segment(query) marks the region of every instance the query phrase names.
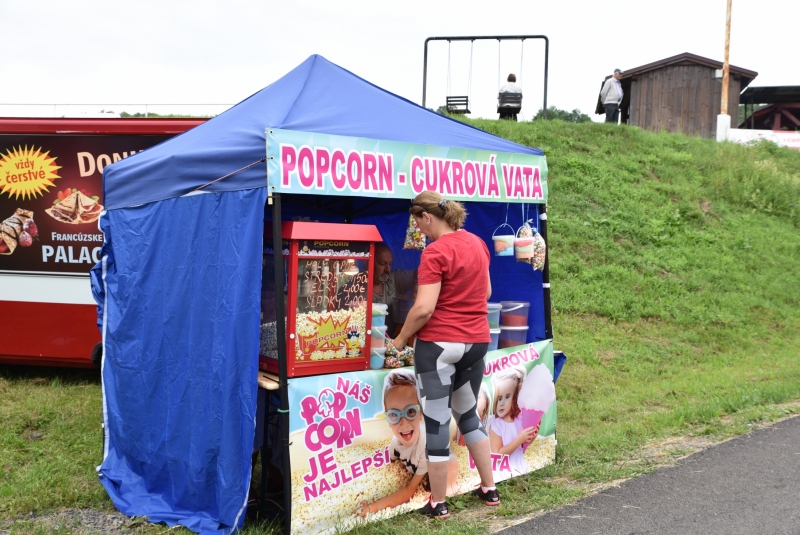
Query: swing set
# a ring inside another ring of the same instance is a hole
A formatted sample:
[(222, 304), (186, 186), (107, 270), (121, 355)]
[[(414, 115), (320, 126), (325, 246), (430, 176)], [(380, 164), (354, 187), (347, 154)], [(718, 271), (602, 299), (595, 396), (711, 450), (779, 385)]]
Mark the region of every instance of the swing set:
[[(471, 91), (473, 53), (474, 41), (479, 40), (498, 40), (498, 80), (502, 79), (500, 74), (501, 42), (505, 40), (522, 40), (522, 48), (520, 56), (520, 80), (522, 75), (524, 44), (525, 39), (543, 39), (545, 44), (544, 79), (543, 118), (546, 118), (547, 108), (548, 65), (549, 55), (549, 39), (543, 35), (519, 35), (517, 36), (464, 36), (430, 37), (425, 40), (424, 53), (423, 82), (422, 107), (426, 105), (428, 47), (429, 41), (446, 40), (448, 44), (447, 86), (446, 109), (450, 114), (469, 114)], [(450, 46), (452, 41), (470, 41), (470, 59), (467, 91), (467, 95), (451, 96), (451, 61)], [(498, 113), (501, 107), (510, 106), (521, 108), (521, 95), (510, 93), (498, 93)]]

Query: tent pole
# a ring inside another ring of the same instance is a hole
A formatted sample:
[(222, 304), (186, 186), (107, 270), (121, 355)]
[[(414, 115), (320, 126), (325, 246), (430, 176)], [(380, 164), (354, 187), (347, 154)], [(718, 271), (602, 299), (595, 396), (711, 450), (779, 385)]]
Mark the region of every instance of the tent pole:
[(539, 226), (540, 233), (546, 244), (545, 255), (545, 262), (542, 275), (545, 321), (545, 338), (553, 340), (553, 336), (551, 312), (551, 299), (549, 273), (549, 245), (547, 237), (547, 205), (542, 203), (539, 218)]
[(276, 328), (278, 351), (279, 383), (280, 393), (280, 407), (279, 411), (281, 426), (281, 437), (280, 444), (282, 456), (282, 462), (284, 502), (284, 517), (285, 533), (291, 533), (291, 469), (289, 453), (289, 425), (288, 378), (286, 344), (286, 331), (285, 322), (280, 321), (286, 314), (284, 299), (284, 275), (281, 210), (281, 193), (272, 193), (272, 230), (274, 273), (274, 284), (276, 295), (275, 303), (276, 315)]

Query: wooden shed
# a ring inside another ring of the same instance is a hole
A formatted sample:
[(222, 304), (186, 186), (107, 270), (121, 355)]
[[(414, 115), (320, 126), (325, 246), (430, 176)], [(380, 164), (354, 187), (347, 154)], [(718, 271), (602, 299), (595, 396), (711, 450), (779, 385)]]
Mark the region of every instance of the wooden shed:
[[(722, 81), (721, 71), (723, 66), (721, 62), (688, 53), (684, 53), (624, 71), (621, 81), (624, 93), (621, 109), (621, 118), (623, 123), (651, 130), (675, 132), (711, 138), (716, 137), (716, 121), (720, 112)], [(730, 65), (729, 70), (728, 112), (732, 125), (738, 124), (739, 93), (757, 76), (757, 72)]]

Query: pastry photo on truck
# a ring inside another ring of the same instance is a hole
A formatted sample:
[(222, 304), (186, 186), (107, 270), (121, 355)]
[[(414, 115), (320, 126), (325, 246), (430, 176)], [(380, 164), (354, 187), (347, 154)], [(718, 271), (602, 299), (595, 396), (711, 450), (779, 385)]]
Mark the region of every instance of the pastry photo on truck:
[(89, 272), (99, 260), (104, 237), (97, 224), (103, 208), (102, 172), (107, 165), (133, 155), (203, 123), (206, 119), (142, 118), (96, 119), (44, 118), (0, 118), (0, 306), (4, 311), (4, 327), (0, 331), (0, 364), (13, 364), (72, 367), (91, 367), (99, 365), (101, 335), (97, 326), (97, 308), (92, 295)]

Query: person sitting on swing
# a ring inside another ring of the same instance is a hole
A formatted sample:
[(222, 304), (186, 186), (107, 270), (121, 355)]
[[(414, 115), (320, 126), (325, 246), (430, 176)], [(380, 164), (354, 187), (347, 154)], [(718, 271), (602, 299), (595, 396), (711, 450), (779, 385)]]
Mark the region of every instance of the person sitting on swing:
[[(507, 76), (507, 83), (502, 86), (499, 91), (500, 95), (498, 96), (499, 100), (498, 109), (499, 115), (499, 119), (517, 120), (517, 115), (521, 109), (522, 88), (516, 84), (516, 75), (512, 73)], [(504, 102), (503, 95), (505, 93), (519, 94), (519, 102)]]

